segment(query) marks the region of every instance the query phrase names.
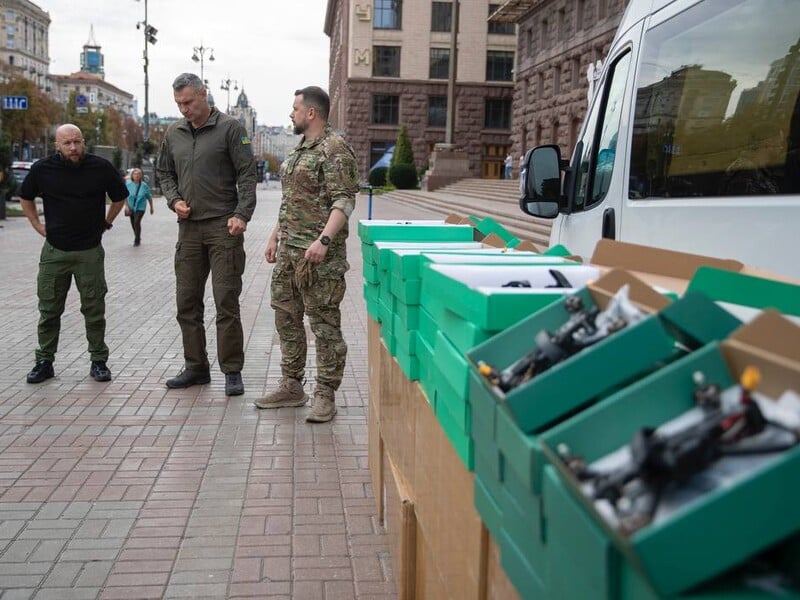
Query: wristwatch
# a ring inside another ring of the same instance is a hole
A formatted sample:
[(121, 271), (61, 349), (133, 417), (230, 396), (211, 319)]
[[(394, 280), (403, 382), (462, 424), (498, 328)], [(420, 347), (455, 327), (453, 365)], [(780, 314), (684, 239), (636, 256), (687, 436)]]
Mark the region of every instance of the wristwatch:
[(320, 243), (325, 246), (329, 245), (331, 241), (330, 237), (326, 235), (322, 235), (319, 239)]

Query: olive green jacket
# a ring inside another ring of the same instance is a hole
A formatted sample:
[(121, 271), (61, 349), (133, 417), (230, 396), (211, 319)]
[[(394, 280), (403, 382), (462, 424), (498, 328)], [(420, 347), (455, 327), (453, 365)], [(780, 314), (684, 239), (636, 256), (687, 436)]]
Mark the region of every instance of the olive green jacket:
[(184, 117), (170, 125), (161, 144), (156, 166), (161, 188), (170, 208), (174, 210), (174, 203), (181, 198), (191, 206), (190, 220), (201, 220), (228, 215), (236, 215), (248, 223), (256, 207), (256, 168), (251, 142), (244, 127), (234, 118), (213, 108), (206, 123), (195, 131)]

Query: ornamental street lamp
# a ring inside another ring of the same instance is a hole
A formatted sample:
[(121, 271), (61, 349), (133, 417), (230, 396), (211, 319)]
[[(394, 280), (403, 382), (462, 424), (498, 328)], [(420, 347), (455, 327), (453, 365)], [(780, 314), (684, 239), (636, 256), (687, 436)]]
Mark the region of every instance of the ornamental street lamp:
[(204, 57), (206, 52), (209, 52), (209, 61), (214, 61), (215, 59), (213, 54), (214, 48), (204, 47), (201, 41), (201, 45), (198, 47), (193, 47), (193, 51), (192, 60), (200, 63), (200, 78), (203, 83), (207, 88), (207, 82), (204, 78)]
[(149, 65), (148, 50), (148, 44), (154, 44), (158, 41), (155, 36), (159, 32), (156, 28), (148, 24), (148, 0), (144, 0), (145, 13), (144, 20), (136, 24), (137, 29), (143, 29), (144, 37), (144, 49), (143, 53), (144, 67), (144, 97), (145, 101), (144, 110), (143, 137), (144, 142), (149, 141), (149, 88), (148, 69)]
[(238, 83), (236, 80), (232, 80), (228, 77), (227, 79), (223, 80), (221, 84), (220, 89), (227, 92), (227, 113), (230, 113), (230, 91), (232, 85), (234, 91), (238, 90)]

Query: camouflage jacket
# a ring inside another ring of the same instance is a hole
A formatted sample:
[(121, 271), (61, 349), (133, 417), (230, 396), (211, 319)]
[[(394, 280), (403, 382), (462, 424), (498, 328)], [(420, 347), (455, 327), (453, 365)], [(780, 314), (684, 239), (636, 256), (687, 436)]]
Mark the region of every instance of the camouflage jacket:
[[(359, 189), (359, 177), (355, 153), (349, 144), (327, 124), (321, 136), (312, 140), (303, 138), (281, 166), (282, 200), (279, 212), (279, 228), (280, 240), (290, 246), (307, 248), (320, 236), (332, 209), (337, 208), (349, 218), (355, 206), (355, 197)], [(347, 223), (333, 239), (328, 252), (330, 256), (344, 256), (348, 227)]]

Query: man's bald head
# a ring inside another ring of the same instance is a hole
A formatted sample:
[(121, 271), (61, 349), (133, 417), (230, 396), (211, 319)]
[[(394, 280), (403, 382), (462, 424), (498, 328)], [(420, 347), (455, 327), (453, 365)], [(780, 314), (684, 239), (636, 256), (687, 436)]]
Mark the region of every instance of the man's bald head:
[(81, 130), (75, 124), (63, 124), (57, 128), (56, 132), (55, 141), (56, 150), (59, 152), (67, 164), (72, 165), (79, 165), (85, 154), (85, 144)]

